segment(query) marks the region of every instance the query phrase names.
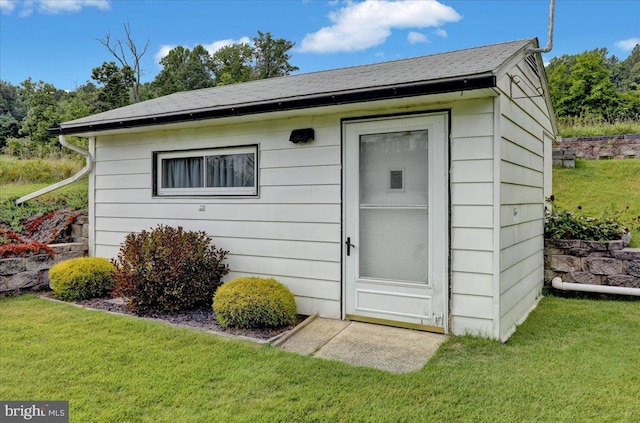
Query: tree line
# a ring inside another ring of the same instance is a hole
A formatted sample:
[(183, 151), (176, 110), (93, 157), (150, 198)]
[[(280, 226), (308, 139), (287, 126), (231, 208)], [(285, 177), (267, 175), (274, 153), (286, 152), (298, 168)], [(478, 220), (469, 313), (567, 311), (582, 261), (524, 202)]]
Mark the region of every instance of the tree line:
[[(56, 141), (47, 130), (63, 122), (173, 93), (287, 75), (299, 68), (290, 64), (293, 42), (258, 31), (251, 43), (239, 43), (223, 47), (212, 54), (200, 44), (191, 49), (181, 46), (173, 48), (161, 61), (162, 69), (151, 82), (141, 83), (140, 59), (146, 52), (149, 42), (138, 46), (132, 39), (129, 25), (124, 25), (126, 40), (113, 40), (109, 34), (98, 41), (106, 47), (115, 60), (106, 61), (91, 70), (91, 80), (71, 91), (61, 90), (49, 83), (27, 79), (17, 86), (0, 80), (0, 147), (4, 153), (25, 157), (47, 156), (60, 150)], [(615, 56), (609, 56), (607, 48), (600, 48), (573, 55), (554, 57), (546, 67), (551, 99), (560, 124), (584, 120), (610, 122), (627, 119), (640, 121), (640, 45), (636, 45), (627, 59), (621, 61)]]
[(258, 31), (251, 43), (239, 43), (223, 47), (212, 54), (200, 44), (191, 49), (181, 46), (173, 48), (160, 62), (163, 68), (151, 82), (141, 83), (140, 59), (146, 52), (149, 42), (140, 46), (132, 40), (129, 24), (124, 24), (126, 40), (113, 40), (109, 34), (98, 40), (116, 60), (104, 62), (91, 70), (91, 80), (71, 91), (62, 90), (49, 83), (27, 79), (17, 86), (5, 81), (0, 81), (0, 147), (4, 153), (24, 157), (42, 157), (54, 154), (59, 148), (55, 138), (50, 136), (48, 129), (61, 123), (172, 93), (288, 75), (299, 68), (289, 63), (291, 56), (288, 51), (296, 44), (283, 38), (274, 38), (271, 33)]
[(621, 61), (614, 55), (608, 56), (607, 48), (600, 48), (573, 55), (564, 55), (552, 59), (546, 67), (550, 93), (555, 112), (560, 122), (591, 121), (612, 122), (628, 120), (640, 121), (640, 45), (636, 45), (627, 59)]

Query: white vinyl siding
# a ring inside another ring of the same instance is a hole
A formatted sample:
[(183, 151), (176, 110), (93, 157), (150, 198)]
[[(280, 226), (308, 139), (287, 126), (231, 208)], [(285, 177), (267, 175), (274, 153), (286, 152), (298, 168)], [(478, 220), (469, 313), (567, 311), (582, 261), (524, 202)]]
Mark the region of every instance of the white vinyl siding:
[[(339, 117), (314, 121), (310, 118), (232, 125), (205, 126), (197, 128), (98, 137), (96, 141), (96, 162), (94, 170), (95, 212), (94, 255), (106, 257), (116, 257), (120, 244), (128, 233), (154, 227), (159, 223), (183, 227), (188, 230), (202, 230), (212, 237), (215, 245), (229, 251), (228, 262), (232, 271), (224, 280), (244, 275), (274, 277), (287, 285), (295, 295), (300, 314), (317, 312), (326, 317), (340, 318), (341, 276), (340, 208), (341, 194), (340, 178), (341, 160)], [(173, 150), (210, 149), (220, 147), (244, 146), (257, 143), (259, 150), (259, 197), (154, 197), (152, 191), (153, 176), (152, 169), (153, 152)], [(307, 145), (294, 145), (288, 141), (291, 127), (315, 127), (316, 141)]]
[[(545, 175), (545, 148), (544, 144), (545, 132), (553, 132), (549, 113), (543, 97), (535, 96), (530, 87), (541, 87), (541, 81), (523, 60), (510, 67), (497, 83), (501, 92), (500, 101), (500, 247), (499, 326), (499, 339), (506, 340), (535, 306), (540, 296), (543, 280), (544, 184), (549, 181), (550, 175)], [(511, 83), (509, 74), (518, 79), (520, 84)], [(508, 97), (511, 92), (514, 98)]]
[[(161, 129), (97, 137), (94, 143), (96, 162), (90, 183), (92, 230), (90, 249), (95, 256), (114, 257), (127, 233), (155, 227), (159, 223), (208, 232), (217, 246), (229, 250), (230, 273), (225, 280), (244, 275), (259, 275), (278, 278), (293, 291), (300, 314), (319, 313), (322, 317), (341, 318), (343, 314), (342, 173), (341, 119), (406, 113), (451, 110), (449, 203), (450, 221), (450, 252), (449, 315), (450, 331), (455, 334), (469, 333), (504, 340), (536, 304), (542, 282), (542, 229), (543, 185), (549, 181), (544, 172), (543, 130), (553, 132), (542, 99), (508, 99), (509, 79), (504, 76), (499, 79), (500, 100), (490, 91), (466, 93), (462, 101), (458, 93), (298, 111), (272, 115), (196, 123), (194, 127), (166, 130)], [(259, 195), (254, 197), (153, 197), (152, 153), (157, 151), (242, 146), (258, 144), (259, 166)], [(314, 127), (315, 139), (312, 143), (295, 145), (288, 141), (292, 128)]]
[(451, 138), (451, 169), (450, 173), (451, 203), (451, 327), (453, 334), (471, 333), (484, 336), (493, 336), (494, 319), (493, 314), (494, 255), (493, 251), (494, 227), (494, 145), (494, 111), (492, 98), (457, 102), (452, 109)]

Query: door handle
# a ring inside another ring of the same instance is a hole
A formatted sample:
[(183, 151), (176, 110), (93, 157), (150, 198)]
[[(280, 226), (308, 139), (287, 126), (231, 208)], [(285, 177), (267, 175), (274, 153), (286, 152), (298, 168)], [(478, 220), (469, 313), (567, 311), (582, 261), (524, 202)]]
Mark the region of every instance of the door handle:
[(347, 237), (346, 241), (345, 242), (346, 248), (347, 248), (346, 252), (347, 256), (350, 256), (350, 251), (352, 247), (355, 248), (355, 245), (351, 244), (350, 237)]

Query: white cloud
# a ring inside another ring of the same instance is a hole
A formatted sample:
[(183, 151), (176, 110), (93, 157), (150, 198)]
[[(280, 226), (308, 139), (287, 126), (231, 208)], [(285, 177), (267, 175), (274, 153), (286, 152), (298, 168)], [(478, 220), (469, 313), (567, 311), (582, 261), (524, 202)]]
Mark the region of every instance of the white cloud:
[(640, 38), (628, 38), (630, 39), (622, 40), (615, 42), (615, 46), (622, 50), (626, 51), (630, 51), (636, 46), (634, 45), (640, 44)]
[(446, 38), (448, 37), (448, 33), (444, 30), (440, 28), (438, 28), (433, 31), (437, 36), (443, 37), (441, 38)]
[(4, 13), (10, 13), (20, 5), (19, 16), (24, 17), (30, 16), (35, 11), (46, 14), (59, 14), (67, 12), (77, 12), (86, 7), (95, 7), (101, 10), (108, 10), (110, 7), (110, 0), (24, 0), (21, 2), (18, 0), (0, 0), (0, 9)]
[(360, 51), (383, 43), (391, 34), (392, 29), (437, 27), (448, 22), (458, 22), (462, 17), (452, 8), (433, 0), (418, 1), (404, 0), (393, 1), (385, 0), (368, 0), (358, 3), (349, 3), (344, 7), (330, 13), (329, 18), (333, 25), (324, 27), (314, 33), (307, 34), (301, 43), (300, 52), (319, 52), (319, 53), (349, 51)]
[(172, 49), (176, 47), (175, 45), (161, 45), (159, 50), (158, 51), (154, 56), (156, 63), (160, 63), (161, 59), (168, 55), (168, 54)]
[(237, 40), (230, 39), (226, 39), (213, 42), (209, 44), (203, 44), (203, 46), (211, 55), (223, 47), (235, 44), (245, 43), (246, 44), (251, 44), (251, 39), (245, 36)]
[[(209, 44), (202, 44), (205, 49), (211, 54), (215, 53), (217, 51), (221, 48), (225, 46), (242, 43), (251, 44), (251, 39), (245, 36), (240, 38), (236, 40), (231, 39), (227, 39), (215, 41)], [(159, 50), (154, 56), (157, 63), (160, 63), (160, 60), (168, 54), (173, 48), (178, 47), (175, 45), (161, 45)], [(190, 49), (196, 46), (186, 47)]]
[(0, 11), (4, 14), (8, 14), (12, 12), (15, 9), (17, 2), (16, 0), (0, 0)]
[(423, 43), (429, 42), (427, 38), (424, 34), (417, 32), (412, 31), (408, 34), (407, 38), (410, 44)]

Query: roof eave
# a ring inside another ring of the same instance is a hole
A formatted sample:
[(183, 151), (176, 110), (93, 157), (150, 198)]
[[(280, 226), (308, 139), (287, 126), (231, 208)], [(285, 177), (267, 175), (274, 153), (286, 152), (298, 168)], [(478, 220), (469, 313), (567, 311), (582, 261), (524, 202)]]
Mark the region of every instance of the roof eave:
[(265, 113), (362, 102), (454, 92), (497, 87), (497, 77), (492, 73), (434, 81), (427, 81), (415, 83), (371, 88), (364, 90), (347, 91), (295, 98), (283, 99), (277, 99), (267, 102), (233, 105), (216, 108), (191, 111), (182, 111), (166, 115), (150, 116), (98, 123), (89, 123), (65, 127), (64, 124), (49, 130), (52, 135), (67, 135), (156, 125)]

